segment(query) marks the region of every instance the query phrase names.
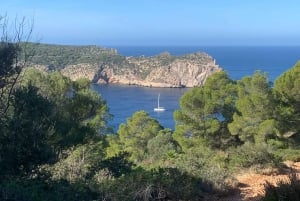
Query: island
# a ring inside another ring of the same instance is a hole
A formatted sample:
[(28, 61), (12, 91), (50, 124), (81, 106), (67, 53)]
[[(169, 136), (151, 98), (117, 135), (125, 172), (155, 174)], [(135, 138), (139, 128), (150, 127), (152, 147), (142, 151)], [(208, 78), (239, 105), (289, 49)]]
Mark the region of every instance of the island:
[(34, 55), (31, 60), (31, 66), (33, 66), (47, 71), (58, 70), (64, 75), (73, 80), (84, 77), (90, 79), (93, 83), (106, 84), (116, 83), (121, 84), (136, 85), (150, 87), (191, 87), (200, 86), (204, 84), (207, 77), (222, 70), (222, 69), (211, 56), (203, 52), (199, 52), (177, 56), (171, 54), (167, 52), (163, 52), (158, 55), (148, 57), (142, 56), (135, 57), (133, 56), (123, 56), (119, 54), (116, 49), (99, 47), (100, 46), (73, 46), (61, 45), (39, 44), (32, 44), (35, 50)]

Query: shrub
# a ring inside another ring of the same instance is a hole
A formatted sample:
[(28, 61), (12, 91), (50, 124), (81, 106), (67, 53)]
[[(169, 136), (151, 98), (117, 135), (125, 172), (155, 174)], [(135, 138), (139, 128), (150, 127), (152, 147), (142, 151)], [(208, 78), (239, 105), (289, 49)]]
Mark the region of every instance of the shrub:
[(141, 168), (137, 168), (129, 174), (120, 177), (113, 180), (108, 180), (100, 184), (100, 190), (104, 196), (104, 200), (117, 201), (121, 200), (124, 201), (130, 201), (134, 200), (139, 201), (151, 201), (158, 200), (156, 201), (173, 200), (183, 200), (196, 201), (203, 197), (211, 185), (209, 182), (206, 182), (201, 179), (193, 177), (175, 168), (161, 168), (157, 169), (147, 170)]
[(280, 149), (276, 150), (275, 154), (279, 157), (282, 158), (283, 161), (287, 161), (287, 160), (291, 161), (295, 161), (296, 162), (300, 161), (300, 150), (298, 149), (294, 149), (288, 148), (290, 149)]
[(233, 148), (229, 150), (229, 166), (234, 169), (237, 168), (247, 168), (257, 166), (265, 167), (270, 166), (275, 166), (277, 165), (279, 161), (277, 157), (275, 156), (271, 147), (265, 144), (260, 144), (246, 143), (236, 148)]
[(213, 192), (217, 193), (221, 193), (223, 194), (231, 191), (231, 186), (234, 182), (226, 168), (224, 167), (226, 162), (226, 156), (223, 156), (219, 153), (203, 148), (194, 149), (182, 155), (177, 161), (176, 165), (181, 171), (194, 177), (202, 180), (202, 189), (205, 189), (206, 192), (213, 193)]

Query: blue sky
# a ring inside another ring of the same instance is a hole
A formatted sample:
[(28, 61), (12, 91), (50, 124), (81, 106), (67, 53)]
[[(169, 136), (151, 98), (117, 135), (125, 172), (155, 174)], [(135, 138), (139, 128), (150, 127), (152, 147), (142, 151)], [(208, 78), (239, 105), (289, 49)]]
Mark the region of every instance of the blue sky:
[(170, 45), (175, 46), (195, 46), (246, 45), (300, 45), (300, 0), (285, 1), (281, 0), (254, 0), (250, 1), (240, 0), (127, 0), (28, 0), (0, 0), (0, 15), (7, 15), (12, 21), (16, 16), (34, 20), (33, 40), (39, 40), (44, 43), (86, 45), (93, 44), (105, 46), (137, 46), (141, 45), (164, 46)]

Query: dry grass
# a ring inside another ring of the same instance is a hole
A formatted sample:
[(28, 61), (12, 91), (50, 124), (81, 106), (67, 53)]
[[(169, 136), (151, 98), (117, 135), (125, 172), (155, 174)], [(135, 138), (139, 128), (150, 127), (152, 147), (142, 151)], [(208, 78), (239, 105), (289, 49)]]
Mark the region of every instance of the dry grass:
[[(286, 162), (286, 168), (281, 170), (272, 170), (274, 169), (266, 170), (260, 170), (260, 174), (250, 169), (245, 172), (235, 176), (239, 183), (235, 192), (229, 196), (221, 198), (213, 198), (214, 201), (260, 201), (265, 194), (265, 185), (272, 185), (276, 186), (280, 183), (290, 183), (290, 175), (294, 173), (299, 180), (300, 178), (300, 162), (292, 163), (294, 162)], [(212, 201), (212, 198), (207, 200)]]

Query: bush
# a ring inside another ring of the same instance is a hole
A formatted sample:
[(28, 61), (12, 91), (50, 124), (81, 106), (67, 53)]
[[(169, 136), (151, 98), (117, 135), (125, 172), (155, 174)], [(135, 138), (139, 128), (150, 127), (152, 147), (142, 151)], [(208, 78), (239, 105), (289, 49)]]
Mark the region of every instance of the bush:
[(282, 158), (283, 161), (287, 161), (287, 160), (296, 162), (300, 161), (300, 150), (298, 149), (292, 149), (288, 148), (290, 149), (280, 149), (276, 150), (275, 154), (279, 157)]
[(236, 148), (233, 148), (229, 150), (229, 166), (234, 169), (237, 168), (247, 168), (257, 166), (264, 167), (271, 166), (275, 166), (279, 163), (279, 158), (276, 157), (273, 152), (274, 152), (271, 148), (271, 147), (265, 144), (260, 144), (246, 143)]
[(202, 189), (209, 193), (219, 193), (223, 194), (226, 193), (231, 192), (232, 188), (233, 180), (226, 168), (224, 167), (226, 162), (226, 157), (217, 152), (212, 151), (208, 149), (202, 148), (198, 148), (200, 149), (195, 149), (191, 150), (184, 154), (178, 159), (176, 164), (179, 169), (183, 172), (194, 177), (202, 180)]
[(105, 200), (114, 201), (130, 201), (134, 200), (139, 201), (161, 201), (168, 200), (173, 201), (181, 200), (198, 201), (201, 197), (205, 196), (206, 191), (211, 184), (209, 182), (205, 182), (201, 179), (193, 177), (187, 174), (182, 172), (175, 168), (162, 168), (158, 169), (146, 170), (141, 168), (137, 168), (131, 172), (131, 173), (115, 179), (113, 180), (108, 180), (100, 184), (100, 190)]

